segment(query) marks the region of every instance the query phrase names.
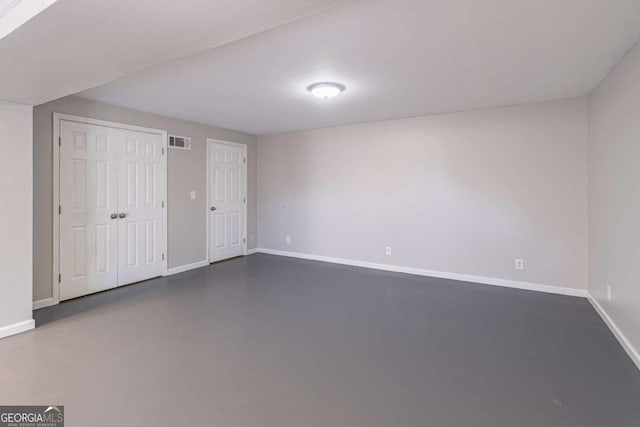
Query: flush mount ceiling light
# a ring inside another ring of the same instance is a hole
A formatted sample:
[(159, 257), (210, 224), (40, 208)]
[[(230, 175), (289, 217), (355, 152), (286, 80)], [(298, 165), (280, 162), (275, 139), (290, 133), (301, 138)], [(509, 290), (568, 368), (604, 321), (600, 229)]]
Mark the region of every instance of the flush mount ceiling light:
[(343, 92), (347, 88), (343, 85), (338, 83), (326, 82), (312, 84), (306, 88), (310, 93), (319, 98), (326, 99), (333, 98)]

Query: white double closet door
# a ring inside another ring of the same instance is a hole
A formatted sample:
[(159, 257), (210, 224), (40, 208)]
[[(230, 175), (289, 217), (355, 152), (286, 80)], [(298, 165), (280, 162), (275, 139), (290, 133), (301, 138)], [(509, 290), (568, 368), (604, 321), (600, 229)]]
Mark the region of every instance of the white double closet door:
[(60, 189), (59, 253), (60, 271), (60, 301), (163, 275), (164, 263), (163, 185), (163, 135), (64, 120), (60, 120)]

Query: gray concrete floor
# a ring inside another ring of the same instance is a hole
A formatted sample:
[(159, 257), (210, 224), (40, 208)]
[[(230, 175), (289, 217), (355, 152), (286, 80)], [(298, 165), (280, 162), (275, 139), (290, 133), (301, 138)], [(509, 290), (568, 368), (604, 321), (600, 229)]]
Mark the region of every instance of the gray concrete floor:
[(586, 300), (575, 298), (262, 255), (252, 256), (79, 299), (35, 312), (37, 330), (0, 340), (0, 404), (63, 404), (68, 426), (88, 426), (345, 427), (511, 427), (638, 426), (640, 422), (640, 373)]

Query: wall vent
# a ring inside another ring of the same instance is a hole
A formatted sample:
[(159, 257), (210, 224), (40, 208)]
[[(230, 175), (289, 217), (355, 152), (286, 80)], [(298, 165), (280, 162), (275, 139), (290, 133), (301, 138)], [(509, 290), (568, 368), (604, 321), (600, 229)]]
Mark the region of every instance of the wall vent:
[(178, 149), (191, 150), (191, 138), (189, 137), (179, 136), (173, 135), (169, 135), (169, 147), (172, 148)]

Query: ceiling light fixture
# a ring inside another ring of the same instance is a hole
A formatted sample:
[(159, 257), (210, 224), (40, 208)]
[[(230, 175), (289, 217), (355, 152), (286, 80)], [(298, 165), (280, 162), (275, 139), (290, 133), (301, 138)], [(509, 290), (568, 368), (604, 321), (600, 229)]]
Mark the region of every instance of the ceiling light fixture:
[(343, 85), (338, 83), (326, 82), (312, 84), (306, 88), (310, 93), (319, 98), (326, 99), (333, 98), (343, 92), (347, 88)]

